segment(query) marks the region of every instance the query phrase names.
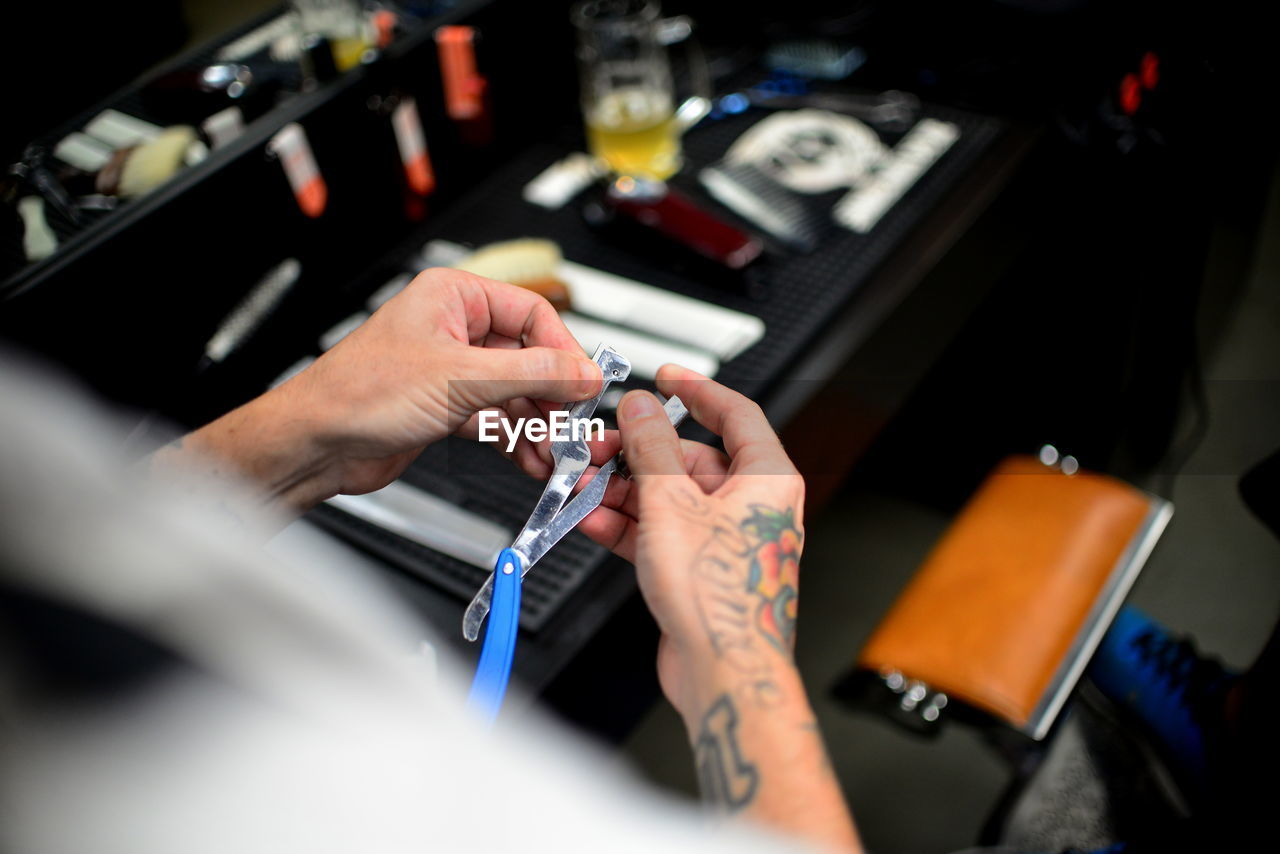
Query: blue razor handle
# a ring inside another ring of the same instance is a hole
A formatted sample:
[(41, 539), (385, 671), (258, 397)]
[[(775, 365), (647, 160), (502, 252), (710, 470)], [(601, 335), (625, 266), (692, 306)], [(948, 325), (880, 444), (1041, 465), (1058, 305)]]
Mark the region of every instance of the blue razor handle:
[(493, 595), (488, 617), (488, 624), (467, 704), (470, 709), (490, 726), (498, 715), (506, 692), (514, 657), (520, 608), (522, 568), (520, 554), (508, 547), (500, 553), (495, 569)]

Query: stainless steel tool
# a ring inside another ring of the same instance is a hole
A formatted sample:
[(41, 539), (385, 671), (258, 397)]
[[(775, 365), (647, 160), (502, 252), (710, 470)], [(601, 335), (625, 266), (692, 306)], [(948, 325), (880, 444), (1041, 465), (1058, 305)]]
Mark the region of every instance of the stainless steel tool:
[[(590, 452), (584, 440), (571, 438), (561, 441), (553, 441), (551, 446), (555, 469), (529, 519), (511, 547), (519, 558), (521, 578), (553, 546), (600, 504), (610, 479), (620, 466), (618, 455), (605, 463), (581, 492), (569, 500), (572, 490), (590, 463)], [(601, 367), (605, 379), (599, 396), (570, 407), (570, 418), (587, 418), (594, 412), (600, 398), (611, 383), (625, 379), (630, 369), (629, 363), (612, 349), (602, 346), (595, 355), (595, 360)], [(464, 614), (463, 633), (468, 640), (474, 641), (489, 610), (493, 595), (494, 576), (492, 573), (475, 596)], [(672, 425), (679, 426), (688, 412), (678, 397), (672, 397), (663, 406)]]
[[(554, 541), (549, 543), (535, 555), (531, 548), (534, 542), (553, 521), (567, 501), (575, 485), (590, 464), (590, 452), (584, 438), (573, 434), (566, 440), (550, 442), (555, 468), (536, 506), (511, 547), (521, 558), (521, 578)], [(604, 393), (613, 382), (623, 381), (630, 375), (631, 363), (611, 348), (600, 344), (592, 358), (601, 368), (603, 380), (599, 394), (591, 399), (565, 405), (571, 420), (591, 417)], [(491, 603), (494, 579), (492, 573), (470, 604), (464, 615), (463, 634), (470, 641), (475, 641)]]

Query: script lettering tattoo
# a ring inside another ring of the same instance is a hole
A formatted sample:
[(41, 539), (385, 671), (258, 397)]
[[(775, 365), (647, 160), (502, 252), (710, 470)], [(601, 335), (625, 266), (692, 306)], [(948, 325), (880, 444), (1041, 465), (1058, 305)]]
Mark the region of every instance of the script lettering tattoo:
[(704, 503), (689, 490), (679, 489), (671, 489), (668, 493), (670, 499), (685, 515), (694, 518), (705, 516), (708, 509)]
[(706, 531), (694, 551), (690, 566), (697, 609), (715, 654), (742, 676), (734, 692), (759, 707), (778, 704), (783, 694), (775, 680), (776, 654), (789, 657), (793, 651), (798, 600), (799, 559), (803, 535), (795, 520), (794, 508), (780, 510), (758, 503), (749, 505), (744, 519), (717, 512), (714, 504), (689, 489), (673, 488), (667, 492), (670, 502), (685, 519)]
[(745, 690), (753, 694), (758, 702), (767, 703), (776, 693), (771, 678), (774, 664), (759, 641), (753, 626), (756, 606), (749, 594), (749, 562), (752, 546), (739, 525), (726, 518), (712, 520), (712, 534), (695, 556), (693, 570), (699, 582), (696, 588), (700, 613), (714, 649), (719, 656), (744, 675)]
[(723, 694), (715, 701), (704, 716), (700, 733), (694, 746), (696, 768), (704, 798), (712, 805), (735, 813), (748, 805), (754, 797), (759, 784), (759, 773), (756, 766), (743, 758), (737, 739), (738, 716), (732, 700), (728, 694)]
[(749, 505), (750, 514), (741, 522), (723, 515), (712, 517), (706, 504), (685, 493), (672, 496), (685, 516), (709, 527), (709, 534), (695, 553), (692, 568), (700, 614), (715, 652), (743, 676), (740, 692), (759, 705), (770, 706), (779, 700), (779, 690), (772, 677), (776, 660), (770, 650), (789, 656), (793, 647), (798, 599), (798, 562), (802, 538), (791, 509), (780, 511), (761, 504)]

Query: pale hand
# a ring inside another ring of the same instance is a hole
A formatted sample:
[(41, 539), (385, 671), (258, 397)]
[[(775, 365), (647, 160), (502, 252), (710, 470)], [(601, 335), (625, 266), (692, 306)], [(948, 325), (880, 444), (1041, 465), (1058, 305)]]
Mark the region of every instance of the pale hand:
[[(188, 436), (182, 445), (155, 455), (161, 466), (202, 458), (206, 468), (219, 462), (262, 486), (272, 501), (297, 513), (336, 493), (356, 494), (376, 490), (397, 478), (425, 446), (452, 433), (474, 435), (477, 412), (497, 406), (512, 417), (541, 416), (560, 403), (593, 397), (602, 384), (599, 369), (583, 352), (549, 303), (531, 291), (442, 267), (424, 272), (373, 316), (298, 376)], [(524, 469), (542, 474), (548, 466), (546, 450), (522, 441), (513, 456)]]

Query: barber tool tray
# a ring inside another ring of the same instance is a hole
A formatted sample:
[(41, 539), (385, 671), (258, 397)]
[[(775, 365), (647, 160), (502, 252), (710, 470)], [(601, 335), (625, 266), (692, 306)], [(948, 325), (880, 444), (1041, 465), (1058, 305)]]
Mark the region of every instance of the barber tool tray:
[[(493, 522), (502, 533), (491, 542), (499, 545), (488, 554), (472, 563), (389, 531), (386, 524), (378, 524), (327, 505), (316, 508), (309, 518), (391, 563), (438, 586), (464, 601), (470, 600), (493, 570), (493, 557), (519, 531), (545, 484), (523, 474), (491, 447), (451, 437), (430, 447), (401, 478), (412, 487), (437, 497), (473, 516)], [(577, 531), (561, 540), (524, 579), (520, 625), (525, 630), (539, 631), (560, 606), (609, 555)], [(417, 521), (433, 524), (439, 521), (423, 517)]]
[[(877, 211), (853, 197), (848, 187), (831, 195), (846, 203), (845, 223), (827, 224), (812, 251), (773, 250), (748, 272), (757, 287), (736, 289), (713, 283), (675, 261), (674, 254), (631, 252), (602, 237), (584, 215), (582, 198), (550, 210), (527, 201), (522, 192), (529, 183), (572, 153), (569, 146), (543, 145), (527, 149), (430, 222), (414, 238), (417, 249), (405, 255), (411, 272), (431, 264), (431, 243), (443, 241), (478, 246), (519, 237), (547, 238), (560, 246), (567, 262), (760, 318), (765, 332), (750, 346), (719, 362), (716, 379), (756, 399), (769, 391), (911, 231), (999, 137), (1005, 125), (997, 119), (925, 105), (914, 126), (900, 133), (880, 135), (883, 151), (892, 152), (922, 124), (931, 134), (944, 124), (949, 136), (895, 195)], [(514, 536), (537, 497), (542, 484), (524, 476), (492, 449), (453, 439), (427, 449), (401, 480), (437, 498), (423, 502), (409, 494), (419, 516), (430, 522), (432, 501), (442, 499)], [(425, 539), (396, 522), (387, 525), (376, 512), (358, 517), (335, 507), (321, 507), (314, 515), (315, 520), (412, 574), (425, 579), (465, 601), (473, 595), (490, 573), (493, 557), (480, 548), (463, 560), (429, 535)], [(576, 532), (550, 553), (526, 579), (520, 626), (537, 632), (607, 558), (607, 553)], [(696, 203), (753, 231), (751, 223), (718, 204), (698, 181), (701, 171), (725, 160), (727, 151), (752, 127), (778, 113), (755, 109), (701, 124), (683, 139), (687, 166), (671, 183)], [(588, 351), (597, 344), (605, 341), (582, 341)]]

